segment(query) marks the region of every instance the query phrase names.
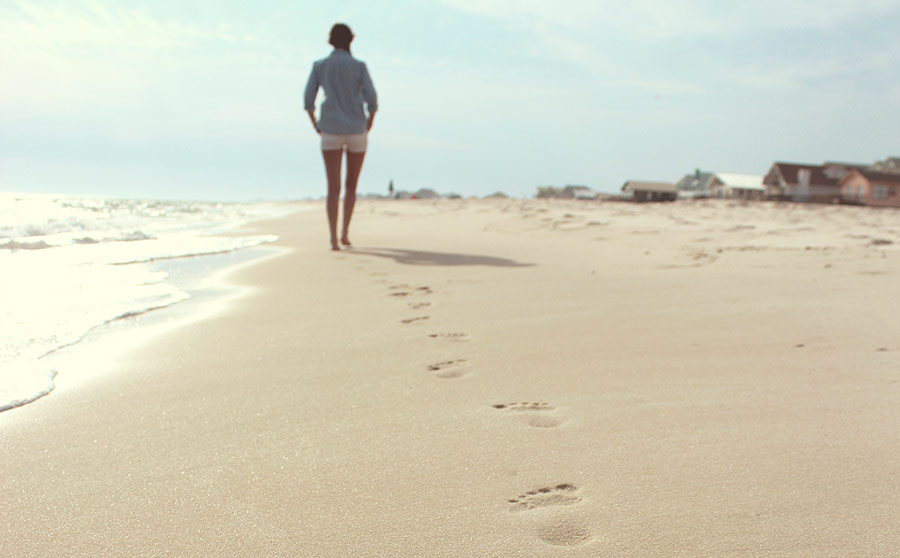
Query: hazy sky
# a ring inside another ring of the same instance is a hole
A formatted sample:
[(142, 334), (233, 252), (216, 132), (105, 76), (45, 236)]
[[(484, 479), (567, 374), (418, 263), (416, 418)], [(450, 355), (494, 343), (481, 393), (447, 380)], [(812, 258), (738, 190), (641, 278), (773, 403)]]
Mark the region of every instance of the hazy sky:
[(0, 190), (136, 197), (242, 200), (317, 197), (324, 192), (324, 173), (317, 137), (302, 110), (302, 91), (313, 61), (328, 55), (327, 32), (334, 21), (347, 22), (356, 34), (352, 53), (368, 64), (381, 104), (360, 182), (362, 192), (384, 192), (391, 178), (399, 189), (432, 189), (481, 196), (499, 190), (515, 196), (533, 196), (537, 185), (585, 184), (604, 191), (616, 191), (626, 179), (675, 180), (694, 169), (764, 174), (774, 160), (821, 163), (825, 159), (868, 163), (900, 152), (900, 0), (758, 0), (750, 3), (715, 0), (541, 0), (244, 1), (230, 0), (0, 0)]

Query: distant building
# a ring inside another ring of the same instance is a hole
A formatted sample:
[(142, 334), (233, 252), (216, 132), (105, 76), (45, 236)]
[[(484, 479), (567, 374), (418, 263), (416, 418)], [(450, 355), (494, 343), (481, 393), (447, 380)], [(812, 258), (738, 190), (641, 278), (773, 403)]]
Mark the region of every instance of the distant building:
[(714, 178), (714, 173), (701, 171), (700, 169), (696, 169), (695, 173), (686, 175), (675, 184), (680, 196), (689, 197), (701, 197), (710, 195), (709, 189), (710, 181)]
[(900, 173), (900, 157), (889, 157), (882, 161), (878, 161), (871, 165), (870, 170), (878, 172), (893, 173)]
[(711, 197), (727, 198), (751, 200), (761, 200), (765, 198), (765, 188), (762, 175), (731, 173), (715, 173), (712, 177), (709, 182), (708, 190)]
[(825, 165), (817, 165), (776, 162), (772, 166), (763, 181), (766, 198), (782, 199), (801, 202), (809, 202), (828, 203), (840, 201), (841, 197), (841, 189), (839, 176), (841, 171), (838, 164), (833, 164), (827, 174)]
[(597, 193), (587, 186), (577, 185), (566, 185), (564, 188), (549, 186), (538, 187), (537, 198), (550, 198), (573, 199), (596, 199)]
[(620, 190), (636, 202), (673, 201), (678, 197), (678, 191), (675, 185), (671, 183), (638, 181), (630, 180), (623, 184)]
[(841, 182), (841, 196), (843, 202), (873, 206), (890, 207), (900, 207), (900, 173), (891, 173), (861, 170), (856, 169), (849, 172)]
[(597, 197), (597, 193), (590, 188), (585, 186), (568, 186), (564, 189), (571, 191), (573, 198), (578, 199), (585, 199), (592, 200)]
[(431, 189), (423, 188), (413, 194), (414, 199), (437, 199), (441, 198), (441, 195)]

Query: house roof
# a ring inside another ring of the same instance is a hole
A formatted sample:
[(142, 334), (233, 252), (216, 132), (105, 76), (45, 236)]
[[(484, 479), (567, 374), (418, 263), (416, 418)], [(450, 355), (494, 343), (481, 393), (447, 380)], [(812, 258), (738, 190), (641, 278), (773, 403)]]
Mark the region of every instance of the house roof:
[(830, 178), (825, 173), (826, 166), (821, 165), (801, 164), (791, 163), (777, 162), (772, 166), (779, 171), (785, 183), (790, 184), (798, 184), (800, 181), (798, 177), (800, 171), (805, 169), (810, 171), (810, 176), (809, 183), (815, 185), (837, 185), (839, 181), (837, 178)]
[(896, 173), (881, 172), (875, 171), (867, 171), (856, 169), (849, 174), (848, 177), (854, 174), (858, 174), (863, 176), (870, 182), (874, 183), (889, 184), (895, 184), (900, 185), (900, 174)]
[(707, 172), (694, 172), (696, 173), (686, 175), (676, 182), (676, 187), (678, 190), (691, 191), (708, 191), (709, 184), (714, 175), (713, 173)]
[(826, 177), (836, 180), (839, 184), (851, 170), (869, 170), (869, 165), (853, 163), (826, 161), (824, 164), (824, 173)]
[(715, 177), (724, 185), (732, 188), (758, 190), (764, 190), (763, 181), (764, 177), (762, 175), (733, 173), (716, 173)]
[(665, 192), (677, 193), (677, 189), (675, 185), (671, 183), (642, 181), (635, 181), (631, 180), (625, 182), (620, 191), (627, 192), (642, 191)]
[(863, 170), (869, 168), (870, 165), (861, 163), (844, 162), (836, 161), (825, 161), (824, 166), (835, 166), (844, 167), (848, 169), (858, 169)]

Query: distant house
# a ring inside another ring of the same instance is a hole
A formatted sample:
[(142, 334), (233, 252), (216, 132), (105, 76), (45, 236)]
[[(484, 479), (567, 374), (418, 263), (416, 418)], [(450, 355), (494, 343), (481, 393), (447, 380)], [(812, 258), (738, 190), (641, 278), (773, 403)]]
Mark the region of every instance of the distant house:
[(690, 197), (701, 197), (709, 195), (709, 185), (714, 176), (714, 173), (708, 172), (703, 172), (698, 168), (694, 173), (686, 175), (679, 180), (675, 185), (679, 193), (679, 196)]
[(855, 169), (848, 173), (841, 182), (841, 197), (844, 202), (875, 206), (892, 207), (900, 207), (900, 174), (861, 170)]
[(763, 181), (766, 198), (784, 199), (801, 202), (813, 202), (826, 203), (840, 201), (841, 197), (841, 191), (839, 173), (836, 166), (826, 175), (826, 165), (813, 165), (776, 162), (772, 166)]
[(416, 199), (438, 199), (442, 196), (435, 191), (431, 189), (426, 188), (422, 188), (415, 192), (412, 197)]
[(597, 193), (587, 186), (577, 185), (567, 185), (562, 188), (550, 186), (538, 187), (537, 198), (543, 198), (581, 199), (597, 199)]
[(762, 175), (731, 173), (715, 173), (710, 180), (708, 188), (710, 196), (724, 198), (746, 199), (760, 200), (765, 198), (765, 188)]
[(880, 172), (893, 173), (900, 173), (900, 157), (889, 157), (882, 161), (875, 162), (869, 170)]
[(561, 189), (556, 187), (550, 186), (537, 186), (537, 192), (536, 197), (540, 199), (545, 198), (557, 198), (561, 197)]
[(655, 182), (637, 181), (627, 181), (620, 190), (636, 202), (667, 201), (674, 201), (678, 195), (678, 191), (675, 185), (670, 183)]
[(585, 186), (568, 186), (564, 189), (571, 191), (573, 198), (578, 199), (589, 199), (591, 200), (597, 198), (597, 193), (590, 188)]

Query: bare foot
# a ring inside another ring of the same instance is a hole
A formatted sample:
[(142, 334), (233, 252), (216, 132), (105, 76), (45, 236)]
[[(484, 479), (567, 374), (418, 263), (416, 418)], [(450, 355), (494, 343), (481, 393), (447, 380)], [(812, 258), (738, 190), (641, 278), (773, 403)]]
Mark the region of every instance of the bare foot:
[(333, 245), (332, 243), (331, 250), (334, 251), (340, 251), (340, 247), (335, 243)]
[(343, 244), (345, 246), (352, 246), (350, 241), (347, 237), (346, 235), (341, 238), (341, 244)]

